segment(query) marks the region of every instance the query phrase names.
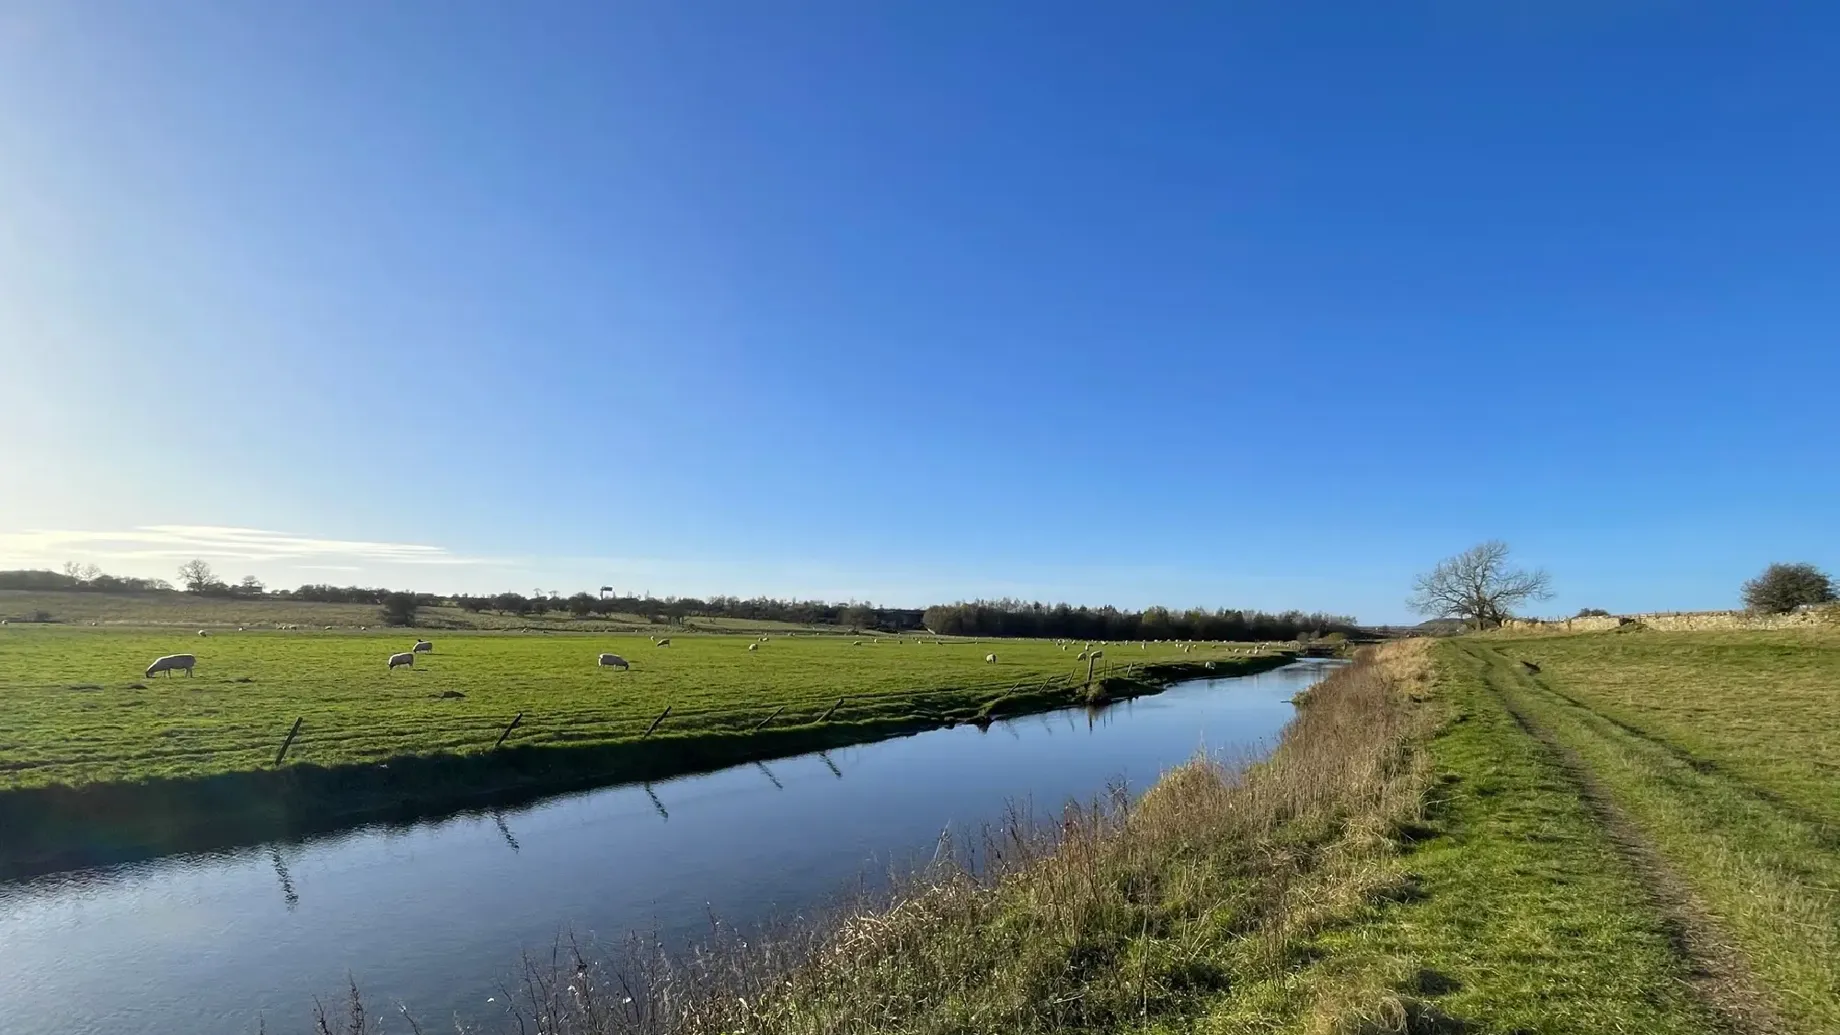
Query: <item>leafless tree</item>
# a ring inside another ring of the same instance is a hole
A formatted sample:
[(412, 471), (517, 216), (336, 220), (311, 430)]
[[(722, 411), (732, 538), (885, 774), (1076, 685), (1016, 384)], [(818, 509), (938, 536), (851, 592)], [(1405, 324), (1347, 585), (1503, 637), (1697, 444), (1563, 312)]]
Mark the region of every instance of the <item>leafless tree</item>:
[(92, 563), (88, 564), (70, 561), (63, 565), (63, 574), (80, 583), (87, 583), (99, 577), (102, 573), (99, 567)]
[(210, 565), (202, 559), (194, 559), (179, 566), (178, 571), (179, 578), (189, 592), (203, 592), (219, 584), (219, 580)]
[(1408, 606), (1428, 617), (1459, 617), (1478, 629), (1501, 623), (1518, 606), (1530, 600), (1542, 600), (1551, 597), (1550, 578), (1546, 571), (1514, 569), (1508, 566), (1509, 545), (1493, 539), (1440, 562), (1432, 571), (1417, 578)]

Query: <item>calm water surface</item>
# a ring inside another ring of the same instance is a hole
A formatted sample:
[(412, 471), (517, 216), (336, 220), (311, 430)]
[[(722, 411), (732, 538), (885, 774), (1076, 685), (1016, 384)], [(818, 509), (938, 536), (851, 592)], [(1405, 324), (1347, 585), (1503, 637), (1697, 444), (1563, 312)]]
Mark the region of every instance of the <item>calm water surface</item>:
[(406, 1003), (429, 1030), (450, 1030), (449, 1020), (489, 1021), (495, 1007), (488, 1002), (526, 948), (545, 951), (565, 931), (614, 943), (636, 928), (680, 940), (706, 929), (710, 912), (743, 926), (819, 902), (859, 877), (930, 851), (946, 828), (971, 837), (1015, 801), (1053, 810), (1069, 798), (1089, 799), (1117, 781), (1139, 790), (1201, 749), (1241, 756), (1267, 749), (1291, 714), (1290, 697), (1322, 676), (1324, 665), (1304, 663), (1253, 676), (1192, 682), (1093, 714), (1074, 710), (959, 728), (641, 786), (622, 786), (548, 799), (520, 809), (460, 816), (405, 828), (377, 827), (228, 853), (175, 856), (138, 864), (71, 872), (0, 887), (0, 1030), (96, 1035), (145, 1031), (213, 1035), (306, 1030), (314, 995), (336, 1000), (350, 974), (376, 1005)]

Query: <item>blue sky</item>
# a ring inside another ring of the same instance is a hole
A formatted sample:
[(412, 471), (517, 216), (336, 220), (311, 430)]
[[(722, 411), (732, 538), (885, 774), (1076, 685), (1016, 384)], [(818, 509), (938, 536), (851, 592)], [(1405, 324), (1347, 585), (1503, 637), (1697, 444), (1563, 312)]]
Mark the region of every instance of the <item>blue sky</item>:
[(1412, 574), (1477, 540), (1500, 537), (1556, 579), (1548, 611), (1731, 607), (1740, 582), (1773, 559), (1836, 566), (1836, 333), (1840, 323), (1840, 8), (1673, 3), (1127, 4), (10, 3), (0, 14), (0, 565), (92, 560), (121, 573), (160, 575), (197, 553), (227, 574), (456, 589), (593, 587), (855, 598), (904, 605), (998, 593), (1096, 603), (1320, 608), (1400, 621)]

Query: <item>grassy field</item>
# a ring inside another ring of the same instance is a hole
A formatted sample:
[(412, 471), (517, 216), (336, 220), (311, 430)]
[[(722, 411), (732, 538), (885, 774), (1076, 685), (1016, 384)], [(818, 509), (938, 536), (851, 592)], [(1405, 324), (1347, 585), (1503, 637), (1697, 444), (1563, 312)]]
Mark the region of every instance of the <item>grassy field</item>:
[(1840, 1032), (1840, 770), (1835, 737), (1840, 721), (1840, 638), (1825, 632), (1640, 633), (1546, 638), (1477, 640), (1461, 647), (1483, 672), (1491, 691), (1560, 756), (1586, 798), (1596, 802), (1602, 824), (1643, 874), (1648, 890), (1704, 976), (1705, 995), (1736, 1029)]
[[(0, 789), (206, 775), (266, 768), (296, 717), (305, 720), (287, 762), (328, 766), (383, 761), (405, 755), (478, 752), (491, 748), (514, 715), (524, 715), (506, 746), (590, 745), (638, 739), (667, 705), (672, 709), (654, 739), (749, 731), (772, 714), (775, 728), (814, 723), (833, 709), (830, 721), (846, 723), (915, 716), (969, 720), (1014, 691), (1073, 686), (1086, 676), (1076, 652), (1043, 641), (935, 642), (910, 638), (773, 637), (678, 636), (664, 649), (636, 636), (445, 633), (412, 669), (387, 670), (386, 656), (409, 647), (415, 635), (404, 632), (221, 632), (211, 635), (11, 625), (0, 634)], [(1241, 648), (1218, 646), (1187, 653), (1173, 643), (1111, 647), (1099, 673), (1147, 663), (1233, 658)], [(198, 655), (195, 677), (141, 674), (152, 658), (181, 651)], [(631, 671), (597, 668), (596, 656), (606, 650), (629, 659)]]
[[(654, 965), (646, 974), (660, 994), (642, 1023), (596, 1010), (609, 996), (575, 996), (576, 971), (527, 973), (529, 1000), (561, 1035), (635, 1031), (803, 1033), (812, 1031), (1241, 1033), (1300, 1032), (1310, 1035), (1551, 1035), (1840, 1033), (1840, 832), (1834, 825), (1840, 778), (1831, 768), (1840, 684), (1840, 636), (1801, 633), (1635, 634), (1470, 638), (1388, 644), (1307, 694), (1272, 759), (1240, 774), (1202, 761), (1167, 776), (1135, 806), (1070, 812), (1052, 831), (997, 831), (978, 870), (947, 867), (924, 875), (892, 901), (864, 906), (788, 942), (726, 946), (678, 970)], [(598, 969), (594, 981), (618, 982), (625, 963)]]

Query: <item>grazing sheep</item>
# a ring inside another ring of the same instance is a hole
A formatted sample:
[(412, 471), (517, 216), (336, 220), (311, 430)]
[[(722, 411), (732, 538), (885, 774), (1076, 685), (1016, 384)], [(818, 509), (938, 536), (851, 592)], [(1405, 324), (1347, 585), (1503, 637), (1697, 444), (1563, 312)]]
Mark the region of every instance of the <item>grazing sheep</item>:
[(427, 653), (432, 652), (432, 641), (418, 639), (412, 648), (413, 652), (420, 653)]
[(621, 669), (629, 669), (629, 663), (618, 655), (610, 653), (601, 653), (598, 658), (598, 667), (613, 667)]
[(324, 631), (331, 631), (334, 626), (328, 625), (324, 626)]
[(660, 647), (669, 647), (671, 644), (671, 640), (669, 637), (655, 640), (655, 646)]
[(189, 678), (193, 673), (193, 669), (196, 660), (194, 655), (188, 654), (178, 654), (158, 658), (146, 669), (145, 676), (149, 677), (159, 672), (167, 672), (170, 679), (171, 672), (175, 670), (184, 670)]
[(1076, 660), (1086, 660), (1088, 657), (1088, 652), (1082, 651), (1076, 656)]
[(239, 627), (237, 631), (242, 632), (246, 631), (245, 627)]
[(757, 652), (759, 644), (756, 642), (748, 644), (747, 650), (751, 652)]
[(863, 640), (856, 640), (852, 642), (852, 646), (859, 647), (863, 645)]
[(769, 638), (768, 636), (763, 634), (760, 638), (760, 642), (767, 642)]
[(388, 666), (391, 671), (400, 665), (413, 667), (415, 654), (412, 652), (401, 652), (390, 655), (388, 661)]
[(992, 664), (997, 663), (998, 659), (996, 653), (990, 653), (986, 655), (986, 662)]
[(208, 631), (200, 629), (202, 630), (198, 630), (197, 635), (203, 637), (209, 635)]

